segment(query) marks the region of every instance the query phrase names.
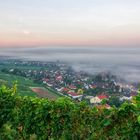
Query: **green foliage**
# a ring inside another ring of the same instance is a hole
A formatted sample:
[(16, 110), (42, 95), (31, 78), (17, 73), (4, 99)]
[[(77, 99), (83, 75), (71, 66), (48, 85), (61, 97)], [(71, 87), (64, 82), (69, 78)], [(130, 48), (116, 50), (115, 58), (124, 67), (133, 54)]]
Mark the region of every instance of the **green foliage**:
[(106, 102), (110, 105), (113, 106), (113, 105), (117, 107), (120, 107), (122, 103), (123, 102), (119, 100), (119, 97), (114, 96), (110, 96), (112, 97)]
[(140, 116), (138, 116), (138, 122), (140, 125)]
[(102, 105), (105, 105), (107, 102), (106, 98), (105, 100), (104, 98), (101, 102)]
[(125, 103), (119, 108), (113, 108), (109, 109), (103, 108), (89, 107), (85, 102), (75, 103), (67, 98), (60, 98), (55, 101), (51, 101), (47, 99), (42, 99), (31, 97), (23, 97), (19, 96), (16, 92), (16, 85), (14, 85), (13, 88), (9, 89), (4, 86), (0, 87), (0, 140), (44, 140), (48, 139), (53, 140), (73, 140), (71, 139), (78, 140), (123, 140), (136, 140), (140, 139), (140, 116), (139, 99), (139, 95), (133, 99), (133, 103)]

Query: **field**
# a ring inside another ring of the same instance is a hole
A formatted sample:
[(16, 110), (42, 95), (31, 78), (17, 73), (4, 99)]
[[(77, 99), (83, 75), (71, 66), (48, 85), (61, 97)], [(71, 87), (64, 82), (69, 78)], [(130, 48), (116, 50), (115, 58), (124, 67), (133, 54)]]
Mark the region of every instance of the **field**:
[(12, 87), (15, 81), (17, 81), (17, 86), (18, 84), (17, 90), (18, 88), (18, 94), (22, 96), (31, 96), (35, 97), (37, 96), (42, 97), (46, 97), (50, 99), (57, 99), (59, 96), (60, 98), (60, 96), (51, 90), (50, 90), (46, 88), (44, 88), (42, 84), (37, 84), (35, 83), (31, 80), (30, 79), (19, 76), (14, 75), (10, 74), (6, 74), (2, 72), (0, 72), (0, 85), (2, 85), (3, 84), (9, 86), (7, 87)]
[(18, 87), (18, 93), (23, 96), (36, 96), (36, 93), (35, 93), (28, 87), (33, 86), (38, 86), (38, 84), (34, 84), (33, 81), (23, 77), (13, 75), (7, 74), (0, 72), (0, 83), (1, 85), (4, 84), (8, 86), (8, 87), (12, 87), (15, 81), (17, 81)]
[(52, 100), (53, 99), (57, 99), (59, 96), (56, 94), (51, 92), (45, 88), (39, 87), (30, 87), (34, 93), (35, 91), (39, 97), (42, 97), (47, 98)]
[(15, 68), (20, 69), (23, 70), (21, 69), (28, 70), (39, 70), (43, 67), (39, 66), (18, 66), (13, 64), (9, 64), (7, 65), (0, 65), (0, 70), (5, 69), (3, 68), (10, 69), (14, 69)]
[[(2, 85), (3, 84), (9, 86), (7, 87), (12, 87), (15, 81), (19, 82), (17, 83), (18, 85), (17, 90), (18, 88), (18, 93), (22, 96), (32, 96), (37, 97), (35, 96), (44, 97), (48, 97), (50, 99), (55, 99), (59, 97), (59, 95), (54, 91), (53, 90), (46, 87), (44, 89), (44, 85), (42, 84), (37, 84), (33, 82), (33, 80), (23, 77), (15, 75), (3, 73), (4, 72), (0, 72), (0, 85)], [(13, 64), (14, 65), (10, 64), (12, 65), (0, 65), (0, 71), (5, 68), (7, 69), (11, 69), (15, 68), (26, 70), (37, 70), (42, 69), (41, 67), (37, 66), (17, 66)], [(38, 87), (40, 88), (35, 88), (33, 87)], [(33, 88), (30, 88), (31, 87)]]

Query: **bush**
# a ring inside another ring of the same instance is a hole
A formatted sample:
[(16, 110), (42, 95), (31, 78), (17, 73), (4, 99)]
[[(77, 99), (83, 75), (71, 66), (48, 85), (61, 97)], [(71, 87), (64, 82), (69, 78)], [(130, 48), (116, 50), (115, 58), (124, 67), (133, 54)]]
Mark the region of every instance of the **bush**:
[(113, 108), (109, 109), (101, 108), (100, 109), (95, 107), (91, 108), (84, 102), (79, 103), (75, 103), (67, 98), (61, 98), (55, 101), (51, 101), (47, 99), (43, 99), (30, 97), (21, 97), (16, 94), (15, 90), (15, 86), (11, 89), (9, 89), (4, 86), (0, 90), (0, 139), (5, 140), (31, 140), (35, 139), (40, 140), (53, 139), (55, 140), (62, 139), (73, 140), (71, 139), (78, 140), (84, 140), (86, 139), (91, 140), (95, 139), (96, 140), (136, 140), (140, 139), (140, 108), (139, 104), (140, 100), (140, 96), (135, 97), (132, 103), (125, 103), (119, 108)]

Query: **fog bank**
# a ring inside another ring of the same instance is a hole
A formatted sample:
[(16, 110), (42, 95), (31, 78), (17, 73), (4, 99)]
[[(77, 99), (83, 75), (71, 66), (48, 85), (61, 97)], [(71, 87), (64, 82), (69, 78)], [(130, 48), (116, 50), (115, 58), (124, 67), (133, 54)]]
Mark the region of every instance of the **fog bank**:
[(1, 48), (0, 51), (0, 56), (11, 56), (16, 58), (20, 58), (29, 60), (46, 61), (55, 61), (60, 60), (58, 61), (66, 62), (70, 65), (76, 70), (78, 71), (80, 70), (88, 72), (92, 74), (105, 71), (111, 71), (112, 73), (120, 76), (131, 82), (134, 81), (140, 81), (140, 48), (138, 47), (122, 47), (124, 48), (118, 47), (39, 47), (37, 48)]

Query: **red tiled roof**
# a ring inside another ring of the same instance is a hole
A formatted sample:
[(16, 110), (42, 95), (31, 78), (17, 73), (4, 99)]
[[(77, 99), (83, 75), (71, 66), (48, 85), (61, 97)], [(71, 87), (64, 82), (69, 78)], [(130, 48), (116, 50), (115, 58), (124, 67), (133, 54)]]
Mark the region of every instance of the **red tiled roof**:
[(107, 99), (107, 96), (105, 95), (101, 95), (97, 96), (99, 99)]
[(63, 91), (69, 91), (69, 88), (63, 88)]
[(73, 96), (77, 96), (80, 95), (74, 92), (68, 92), (69, 95)]
[(56, 76), (56, 80), (62, 80), (62, 76), (58, 76), (57, 78)]
[(72, 89), (76, 89), (76, 86), (70, 85), (69, 88)]
[(92, 88), (96, 88), (97, 86), (96, 85), (92, 85)]

